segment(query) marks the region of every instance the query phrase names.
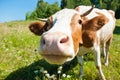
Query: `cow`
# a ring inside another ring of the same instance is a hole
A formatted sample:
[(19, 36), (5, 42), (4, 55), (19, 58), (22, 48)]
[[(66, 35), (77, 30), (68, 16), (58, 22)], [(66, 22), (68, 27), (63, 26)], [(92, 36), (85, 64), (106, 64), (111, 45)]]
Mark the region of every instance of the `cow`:
[(83, 55), (90, 52), (91, 51), (93, 51), (95, 58), (95, 65), (100, 75), (101, 79), (106, 80), (101, 68), (100, 53), (103, 53), (105, 58), (105, 63), (106, 67), (108, 65), (108, 61), (109, 49), (113, 36), (113, 32), (115, 27), (115, 24), (114, 11), (110, 10), (100, 9), (89, 6), (79, 6), (74, 9), (68, 9), (66, 8), (59, 11), (52, 15), (45, 21), (35, 22), (31, 23), (29, 27), (30, 31), (39, 36), (41, 36), (40, 45), (40, 46), (39, 50), (44, 59), (51, 64), (56, 64), (60, 65), (65, 63), (66, 62), (70, 61), (76, 56), (78, 57), (78, 61), (80, 64), (80, 73), (82, 77), (83, 75)]

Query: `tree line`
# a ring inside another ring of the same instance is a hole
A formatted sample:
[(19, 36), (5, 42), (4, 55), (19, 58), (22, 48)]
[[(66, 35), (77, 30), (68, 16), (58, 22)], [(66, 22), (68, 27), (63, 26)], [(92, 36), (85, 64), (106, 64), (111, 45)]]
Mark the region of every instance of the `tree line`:
[(60, 7), (58, 3), (59, 2), (52, 3), (54, 4), (49, 4), (48, 2), (44, 2), (44, 0), (38, 0), (35, 10), (31, 12), (27, 12), (26, 15), (26, 20), (34, 20), (38, 18), (46, 18), (58, 11), (65, 8), (75, 8), (76, 6), (83, 5), (96, 5), (94, 6), (101, 9), (103, 8), (108, 10), (110, 9), (115, 11), (116, 12), (115, 16), (116, 18), (120, 18), (120, 0), (61, 0), (61, 2)]

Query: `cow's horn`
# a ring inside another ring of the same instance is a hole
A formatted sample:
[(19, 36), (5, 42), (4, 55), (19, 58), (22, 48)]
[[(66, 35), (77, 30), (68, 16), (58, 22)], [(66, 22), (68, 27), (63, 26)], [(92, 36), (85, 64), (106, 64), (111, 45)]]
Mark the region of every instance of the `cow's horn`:
[(92, 5), (91, 9), (90, 9), (81, 15), (81, 17), (87, 16), (93, 9), (93, 8), (96, 6)]
[(47, 22), (49, 20), (46, 18), (42, 19), (44, 18), (38, 18), (36, 19), (44, 22)]

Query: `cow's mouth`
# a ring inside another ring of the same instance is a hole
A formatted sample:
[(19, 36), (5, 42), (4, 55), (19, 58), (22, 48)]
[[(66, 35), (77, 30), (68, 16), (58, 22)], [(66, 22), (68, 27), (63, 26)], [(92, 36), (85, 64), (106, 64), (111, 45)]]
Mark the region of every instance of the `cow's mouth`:
[(64, 55), (57, 55), (45, 54), (41, 54), (48, 63), (52, 64), (56, 64), (60, 65), (66, 62), (67, 61), (69, 61), (73, 59), (73, 56), (67, 55), (68, 56)]

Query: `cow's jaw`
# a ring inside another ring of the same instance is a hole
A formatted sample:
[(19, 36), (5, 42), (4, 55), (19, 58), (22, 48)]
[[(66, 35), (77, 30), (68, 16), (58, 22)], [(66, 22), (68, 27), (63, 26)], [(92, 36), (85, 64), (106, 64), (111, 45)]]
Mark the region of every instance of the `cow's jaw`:
[(73, 57), (72, 56), (68, 56), (56, 55), (42, 55), (47, 62), (51, 64), (55, 64), (60, 65), (64, 63), (73, 59)]

